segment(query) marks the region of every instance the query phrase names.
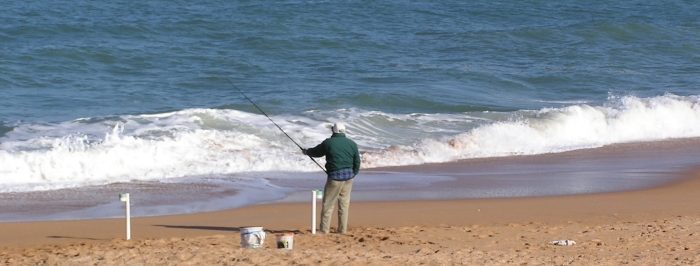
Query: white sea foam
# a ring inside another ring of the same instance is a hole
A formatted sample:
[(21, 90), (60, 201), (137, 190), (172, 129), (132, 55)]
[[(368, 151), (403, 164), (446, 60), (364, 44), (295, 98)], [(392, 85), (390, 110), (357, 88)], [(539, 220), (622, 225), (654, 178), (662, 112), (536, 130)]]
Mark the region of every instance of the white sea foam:
[(521, 111), (513, 114), (512, 119), (483, 125), (452, 137), (436, 139), (425, 139), (411, 145), (397, 146), (388, 149), (364, 154), (365, 166), (404, 165), (450, 161), (468, 158), (488, 157), (553, 153), (579, 149), (596, 147), (616, 143), (663, 140), (673, 138), (700, 137), (700, 100), (697, 96), (684, 97), (672, 95), (665, 95), (651, 98), (626, 97), (612, 98), (605, 106), (576, 105), (560, 108), (535, 111)]
[[(298, 148), (262, 115), (233, 110), (189, 109), (176, 112), (97, 119), (93, 118), (54, 124), (20, 124), (0, 139), (0, 192), (41, 190), (137, 180), (157, 180), (193, 176), (244, 175), (249, 172), (316, 171), (316, 166), (300, 153)], [(444, 162), (468, 158), (549, 153), (601, 146), (613, 143), (657, 140), (700, 136), (700, 99), (694, 96), (665, 95), (651, 98), (624, 97), (611, 99), (603, 106), (579, 104), (566, 107), (507, 113), (486, 112), (453, 114), (393, 114), (355, 109), (327, 111), (311, 111), (298, 115), (280, 115), (272, 118), (304, 147), (316, 145), (330, 134), (329, 125), (338, 119), (348, 122), (348, 134), (357, 141), (363, 151), (363, 167), (418, 164), (432, 162)]]
[[(0, 152), (0, 174), (3, 185), (0, 191), (38, 190), (135, 180), (159, 180), (178, 177), (200, 175), (218, 175), (254, 171), (291, 170), (302, 171), (308, 168), (308, 162), (301, 156), (290, 156), (292, 152), (298, 152), (297, 148), (290, 145), (274, 128), (264, 127), (258, 124), (259, 116), (233, 110), (210, 110), (196, 109), (165, 114), (125, 117), (116, 121), (103, 121), (97, 124), (65, 123), (53, 127), (30, 125), (22, 128), (4, 140)], [(61, 136), (46, 137), (42, 133), (54, 135), (58, 132), (70, 132), (71, 130), (82, 131)], [(102, 138), (84, 132), (98, 132), (101, 127), (107, 132)], [(27, 134), (38, 135), (30, 139)], [(220, 126), (229, 130), (219, 130)]]

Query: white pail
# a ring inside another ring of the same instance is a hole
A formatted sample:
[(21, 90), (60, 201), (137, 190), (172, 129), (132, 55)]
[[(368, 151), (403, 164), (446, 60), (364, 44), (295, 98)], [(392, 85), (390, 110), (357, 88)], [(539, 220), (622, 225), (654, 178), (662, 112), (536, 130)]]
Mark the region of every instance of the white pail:
[(276, 241), (277, 243), (277, 248), (280, 249), (289, 249), (289, 250), (293, 249), (294, 239), (294, 234), (292, 233), (287, 233), (285, 234), (277, 235)]
[(259, 248), (263, 246), (266, 234), (263, 230), (263, 227), (245, 227), (240, 229), (241, 246), (244, 248)]

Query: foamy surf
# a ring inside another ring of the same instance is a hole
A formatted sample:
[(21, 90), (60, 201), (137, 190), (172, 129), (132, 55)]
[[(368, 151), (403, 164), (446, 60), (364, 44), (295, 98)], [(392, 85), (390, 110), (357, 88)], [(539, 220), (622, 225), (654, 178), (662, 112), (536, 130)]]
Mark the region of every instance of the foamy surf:
[(399, 145), (376, 151), (370, 151), (363, 157), (367, 166), (406, 165), (454, 161), (462, 159), (552, 153), (596, 147), (617, 143), (664, 140), (674, 138), (700, 137), (700, 99), (696, 96), (683, 97), (670, 94), (651, 98), (641, 98), (630, 96), (610, 99), (605, 105), (595, 106), (582, 104), (559, 108), (548, 108), (535, 111), (520, 111), (509, 114), (508, 119), (485, 124), (454, 136), (437, 139), (424, 139), (410, 145)]
[[(175, 112), (102, 118), (89, 118), (51, 124), (18, 124), (0, 138), (0, 192), (36, 191), (133, 181), (163, 181), (186, 177), (209, 176), (233, 176), (240, 179), (254, 172), (300, 172), (317, 171), (316, 166), (311, 162), (262, 115), (235, 110), (211, 109), (188, 109)], [(553, 153), (626, 142), (649, 141), (700, 136), (700, 99), (696, 96), (678, 96), (669, 94), (648, 98), (630, 96), (610, 99), (603, 105), (576, 104), (560, 108), (550, 108), (503, 113), (495, 112), (477, 112), (446, 114), (397, 114), (356, 109), (325, 111), (312, 110), (296, 115), (279, 115), (271, 117), (303, 146), (315, 145), (329, 135), (328, 127), (333, 121), (342, 120), (348, 122), (348, 134), (357, 141), (363, 152), (363, 167), (393, 166), (455, 161), (460, 159)]]

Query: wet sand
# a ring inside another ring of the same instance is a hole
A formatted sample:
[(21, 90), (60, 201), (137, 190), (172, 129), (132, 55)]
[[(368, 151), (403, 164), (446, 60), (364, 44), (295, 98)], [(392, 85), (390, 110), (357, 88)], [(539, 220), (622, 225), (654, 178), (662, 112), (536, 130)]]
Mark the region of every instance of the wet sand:
[[(9, 223), (0, 223), (0, 263), (15, 265), (36, 264), (97, 264), (101, 265), (124, 264), (276, 264), (280, 263), (319, 264), (483, 264), (552, 264), (605, 265), (638, 264), (653, 265), (700, 264), (700, 193), (700, 169), (685, 173), (683, 179), (659, 187), (634, 191), (567, 196), (519, 198), (410, 201), (353, 202), (351, 210), (350, 229), (347, 235), (312, 235), (309, 231), (310, 210), (308, 203), (292, 203), (261, 205), (215, 212), (155, 217), (135, 218), (132, 225), (133, 240), (123, 241), (124, 224), (122, 219)], [(276, 250), (270, 236), (264, 248), (255, 250), (240, 249), (239, 228), (252, 225), (264, 227), (270, 235), (285, 232), (296, 233), (293, 251)], [(553, 246), (549, 241), (570, 238), (578, 243), (572, 246)]]
[[(353, 201), (442, 200), (478, 198), (552, 196), (634, 190), (657, 186), (678, 179), (678, 173), (700, 165), (700, 156), (696, 156), (700, 146), (700, 139), (686, 139), (660, 142), (620, 144), (599, 148), (544, 155), (475, 159), (447, 163), (364, 169), (353, 188)], [(161, 182), (134, 182), (47, 191), (8, 193), (0, 193), (0, 221), (62, 220), (89, 219), (123, 216), (123, 204), (116, 199), (119, 193), (130, 192), (132, 199), (132, 215), (137, 216), (167, 215), (204, 212), (236, 208), (254, 203), (290, 202), (307, 202), (309, 190), (321, 188), (325, 179), (320, 171), (308, 173), (243, 173), (239, 175), (203, 177)]]

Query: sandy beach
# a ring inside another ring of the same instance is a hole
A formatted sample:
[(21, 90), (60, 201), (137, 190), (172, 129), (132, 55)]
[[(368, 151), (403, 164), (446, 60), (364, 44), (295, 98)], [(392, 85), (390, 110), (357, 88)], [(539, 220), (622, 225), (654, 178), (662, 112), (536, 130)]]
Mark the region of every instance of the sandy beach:
[[(700, 263), (700, 214), (699, 210), (700, 170), (685, 173), (686, 178), (660, 187), (635, 191), (581, 195), (545, 197), (422, 201), (355, 202), (352, 206), (349, 234), (311, 235), (309, 223), (310, 208), (307, 203), (268, 204), (215, 212), (181, 215), (135, 218), (132, 225), (133, 240), (124, 240), (124, 221), (120, 219), (0, 223), (0, 263), (11, 265), (77, 265), (256, 264), (403, 264), (530, 265), (552, 264), (599, 265), (691, 265)], [(248, 226), (263, 226), (269, 235), (263, 249), (243, 249), (240, 245), (239, 229)], [(273, 234), (295, 232), (294, 250), (276, 250)], [(575, 240), (574, 246), (554, 246), (551, 241), (561, 239)]]

